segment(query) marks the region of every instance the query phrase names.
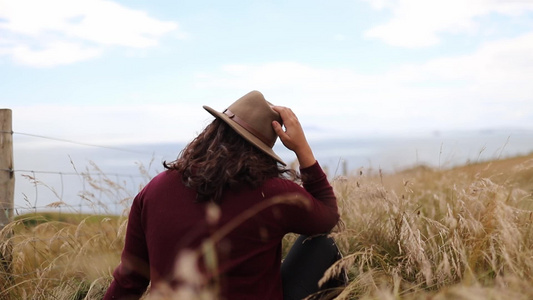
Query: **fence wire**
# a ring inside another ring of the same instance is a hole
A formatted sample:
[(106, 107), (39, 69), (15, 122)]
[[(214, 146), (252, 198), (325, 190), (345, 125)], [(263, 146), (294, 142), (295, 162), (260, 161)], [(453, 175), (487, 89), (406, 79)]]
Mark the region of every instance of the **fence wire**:
[(23, 193), (24, 205), (15, 204), (13, 208), (15, 215), (21, 215), (27, 213), (49, 212), (53, 211), (86, 214), (121, 214), (131, 203), (132, 198), (149, 179), (148, 175), (137, 174), (93, 173), (84, 172), (80, 173), (27, 170), (8, 170), (15, 174), (21, 185), (31, 186), (33, 194)]
[[(16, 185), (20, 190), (14, 189), (18, 200), (13, 203), (13, 211), (10, 213), (16, 217), (31, 214), (48, 213), (52, 212), (60, 214), (121, 215), (128, 209), (134, 196), (150, 179), (153, 174), (140, 165), (138, 173), (111, 173), (102, 171), (96, 164), (92, 163), (82, 172), (78, 172), (71, 159), (73, 171), (66, 171), (23, 169), (0, 169), (1, 172), (11, 172), (15, 177)], [(155, 153), (88, 143), (37, 134), (13, 131), (9, 132), (3, 132), (32, 138), (50, 140), (61, 143), (75, 144), (85, 147), (93, 147), (113, 151), (125, 152), (138, 154), (155, 156)], [(18, 161), (14, 161), (15, 167)]]

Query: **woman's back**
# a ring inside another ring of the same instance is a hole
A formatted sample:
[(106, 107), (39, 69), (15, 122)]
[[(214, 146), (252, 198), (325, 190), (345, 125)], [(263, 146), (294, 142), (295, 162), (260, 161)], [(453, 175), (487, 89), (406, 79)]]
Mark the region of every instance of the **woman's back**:
[[(210, 281), (219, 284), (221, 295), (228, 299), (246, 299), (247, 295), (255, 299), (282, 299), (281, 279), (280, 274), (281, 252), (281, 241), (285, 233), (304, 230), (308, 233), (320, 233), (328, 231), (338, 220), (334, 195), (324, 176), (312, 183), (313, 190), (323, 198), (320, 202), (294, 182), (279, 178), (268, 179), (259, 189), (243, 186), (237, 190), (225, 190), (218, 206), (208, 202), (200, 203), (194, 202), (196, 193), (179, 182), (181, 175), (178, 171), (168, 170), (154, 178), (136, 198), (130, 216), (132, 224), (140, 224), (139, 228), (129, 227), (132, 236), (146, 237), (137, 241), (131, 239), (125, 242), (130, 255), (149, 261), (152, 285), (156, 290), (159, 284), (175, 283), (180, 288), (193, 286), (199, 283), (203, 286)], [(201, 253), (203, 243), (214, 242), (216, 251), (200, 254), (199, 269), (178, 269), (196, 266), (181, 260), (194, 259), (194, 256), (182, 255), (191, 252)], [(275, 197), (285, 195), (289, 193), (298, 193), (304, 196), (300, 201), (309, 201), (309, 203), (289, 203), (285, 201), (277, 202)], [(216, 252), (216, 273), (210, 272), (204, 260), (212, 260)], [(320, 169), (318, 165), (302, 171), (311, 175), (321, 175)], [(181, 272), (187, 275), (182, 278), (176, 277)], [(314, 207), (314, 211), (309, 211), (307, 207)]]

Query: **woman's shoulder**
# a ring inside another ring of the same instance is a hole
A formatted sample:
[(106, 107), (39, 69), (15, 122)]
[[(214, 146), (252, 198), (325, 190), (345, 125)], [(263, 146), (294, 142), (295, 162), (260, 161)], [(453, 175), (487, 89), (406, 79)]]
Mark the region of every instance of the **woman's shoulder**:
[(276, 194), (278, 193), (291, 192), (295, 192), (303, 190), (302, 186), (296, 182), (292, 180), (285, 178), (281, 178), (277, 177), (275, 178), (271, 178), (265, 181), (263, 185), (263, 189)]
[(172, 180), (176, 178), (181, 178), (181, 174), (183, 174), (177, 170), (173, 169), (166, 169), (155, 176), (153, 179), (162, 180), (168, 180), (168, 179)]
[(175, 170), (169, 169), (171, 170), (165, 170), (159, 173), (149, 180), (147, 184), (145, 185), (144, 189), (152, 189), (157, 187), (158, 188), (165, 185), (175, 185), (177, 181), (178, 182), (181, 182), (181, 173)]

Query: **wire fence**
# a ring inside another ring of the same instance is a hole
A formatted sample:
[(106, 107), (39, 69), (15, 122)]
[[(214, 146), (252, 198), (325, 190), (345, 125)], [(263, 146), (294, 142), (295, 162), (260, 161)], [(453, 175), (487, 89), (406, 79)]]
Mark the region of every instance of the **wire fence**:
[[(55, 213), (60, 214), (122, 215), (128, 210), (133, 198), (142, 187), (156, 174), (157, 170), (151, 170), (151, 165), (156, 156), (153, 152), (94, 144), (47, 136), (13, 131), (11, 134), (28, 139), (53, 141), (53, 143), (66, 144), (80, 148), (96, 148), (100, 154), (103, 150), (110, 161), (124, 159), (125, 155), (136, 162), (129, 163), (119, 172), (110, 172), (101, 168), (99, 164), (93, 160), (88, 160), (80, 169), (79, 164), (68, 154), (60, 155), (63, 163), (59, 170), (48, 170), (28, 168), (28, 163), (23, 160), (25, 166), (20, 169), (15, 168), (19, 162), (17, 158), (17, 143), (14, 144), (15, 152), (14, 169), (0, 169), (1, 172), (12, 172), (15, 177), (15, 200), (13, 206), (13, 214), (15, 218), (30, 214)], [(58, 150), (57, 144), (51, 149), (39, 150), (39, 147), (29, 146), (25, 148), (31, 155), (21, 154), (24, 160), (46, 161), (49, 156)], [(47, 166), (57, 166), (53, 161), (48, 161)], [(135, 158), (144, 158), (144, 162)], [(149, 159), (146, 166), (147, 156)]]
[(135, 191), (140, 189), (149, 178), (147, 175), (100, 173), (83, 172), (78, 173), (26, 170), (13, 170), (18, 180), (25, 180), (19, 186), (31, 187), (31, 193), (21, 192), (23, 203), (19, 201), (14, 204), (14, 215), (21, 215), (29, 213), (47, 212), (54, 211), (59, 212), (99, 214), (120, 214), (130, 203)]

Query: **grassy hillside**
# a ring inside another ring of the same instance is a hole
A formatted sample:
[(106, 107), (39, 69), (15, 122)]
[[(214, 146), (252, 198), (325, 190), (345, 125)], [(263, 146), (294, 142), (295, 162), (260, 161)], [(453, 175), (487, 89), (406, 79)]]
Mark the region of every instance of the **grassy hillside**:
[(505, 299), (533, 299), (533, 291), (529, 288), (533, 282), (533, 242), (532, 238), (533, 202), (533, 155), (483, 163), (473, 164), (446, 170), (436, 170), (425, 167), (420, 167), (390, 175), (367, 177), (363, 173), (351, 178), (333, 182), (341, 200), (342, 214), (347, 227), (336, 235), (346, 254), (345, 261), (339, 264), (349, 269), (353, 281), (338, 299), (360, 298), (365, 299)]
[[(349, 177), (335, 178), (332, 183), (338, 196), (343, 224), (333, 232), (345, 257), (325, 275), (330, 276), (343, 269), (348, 271), (351, 283), (338, 295), (337, 299), (533, 299), (533, 212), (533, 155), (440, 170), (419, 167), (393, 174), (379, 174), (372, 176), (363, 170)], [(100, 299), (110, 281), (113, 269), (118, 263), (123, 243), (126, 217), (41, 214), (21, 216), (2, 231), (0, 249), (5, 259), (0, 268), (0, 299)], [(285, 242), (286, 248), (292, 237), (288, 236)]]

